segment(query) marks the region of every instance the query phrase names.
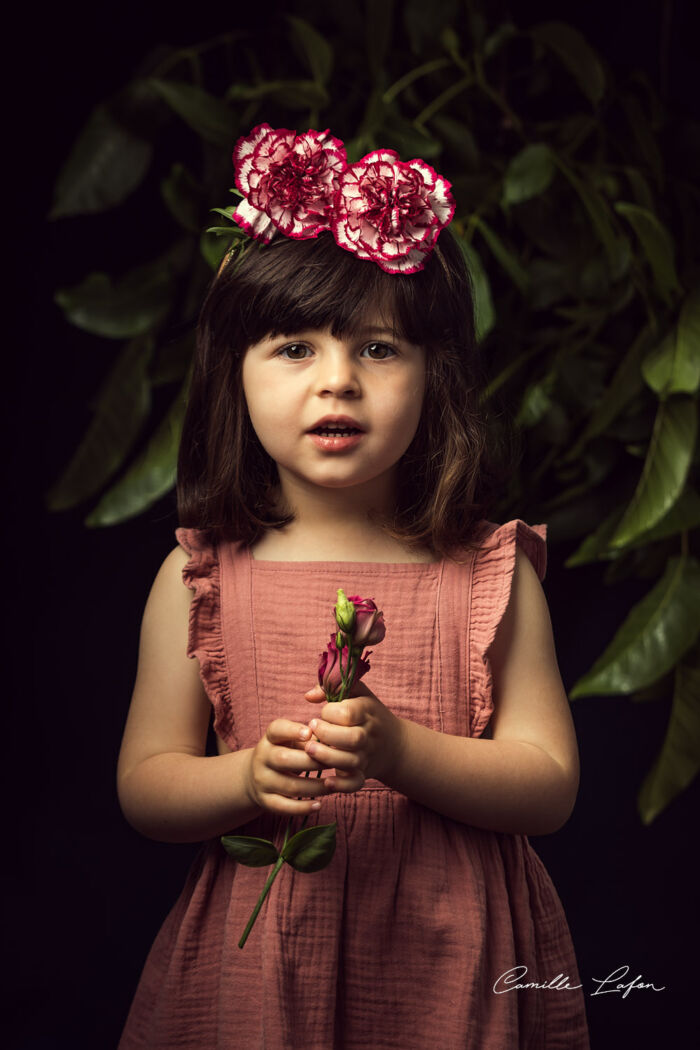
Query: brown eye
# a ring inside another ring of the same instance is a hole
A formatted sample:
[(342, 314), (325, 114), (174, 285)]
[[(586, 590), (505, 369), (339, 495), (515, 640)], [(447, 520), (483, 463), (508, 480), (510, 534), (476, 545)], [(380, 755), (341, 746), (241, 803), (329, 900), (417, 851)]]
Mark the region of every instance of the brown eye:
[(279, 356), (286, 357), (286, 359), (295, 361), (302, 360), (305, 358), (308, 347), (304, 344), (294, 343), (296, 344), (289, 344), (281, 349), (279, 352)]
[(396, 351), (388, 344), (380, 342), (372, 342), (363, 349), (363, 353), (368, 350), (368, 356), (374, 360), (383, 360), (396, 355)]

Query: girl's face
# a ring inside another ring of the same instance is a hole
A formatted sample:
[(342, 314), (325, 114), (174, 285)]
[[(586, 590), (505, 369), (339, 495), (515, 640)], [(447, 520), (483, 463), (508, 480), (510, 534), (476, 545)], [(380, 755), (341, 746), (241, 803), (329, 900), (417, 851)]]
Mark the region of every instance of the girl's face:
[[(243, 388), (252, 425), (263, 447), (277, 464), (283, 492), (301, 484), (324, 488), (349, 488), (375, 481), (389, 494), (395, 466), (412, 441), (420, 419), (425, 387), (425, 349), (395, 336), (388, 322), (375, 313), (367, 316), (359, 332), (336, 339), (329, 330), (310, 330), (265, 339), (247, 349), (242, 366)], [(328, 427), (338, 428), (335, 436), (328, 433)]]

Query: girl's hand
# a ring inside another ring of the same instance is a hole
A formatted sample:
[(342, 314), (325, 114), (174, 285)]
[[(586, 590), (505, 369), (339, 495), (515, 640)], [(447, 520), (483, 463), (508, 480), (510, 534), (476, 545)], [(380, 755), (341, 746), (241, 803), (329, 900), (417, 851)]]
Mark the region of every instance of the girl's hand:
[(384, 781), (397, 759), (401, 744), (401, 719), (394, 715), (367, 687), (361, 680), (352, 686), (352, 695), (339, 702), (327, 703), (321, 685), (316, 685), (304, 695), (312, 703), (326, 702), (319, 715), (308, 723), (315, 737), (304, 745), (307, 754), (328, 768), (335, 768), (337, 775), (328, 779), (329, 787), (342, 792), (354, 792), (362, 787), (366, 778), (375, 778)]
[(298, 814), (305, 815), (312, 811), (314, 799), (327, 794), (330, 790), (325, 779), (301, 776), (306, 771), (321, 770), (325, 767), (304, 752), (305, 742), (311, 738), (311, 731), (303, 724), (279, 717), (269, 724), (264, 735), (252, 751), (246, 786), (248, 796), (253, 804), (273, 812), (293, 815)]

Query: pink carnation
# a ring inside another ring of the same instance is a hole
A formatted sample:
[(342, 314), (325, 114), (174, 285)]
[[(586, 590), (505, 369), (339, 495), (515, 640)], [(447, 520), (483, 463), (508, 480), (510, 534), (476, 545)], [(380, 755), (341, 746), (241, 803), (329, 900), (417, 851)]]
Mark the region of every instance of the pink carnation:
[(345, 168), (341, 176), (330, 226), (338, 244), (362, 258), (372, 260), (388, 273), (411, 273), (422, 269), (440, 231), (451, 219), (456, 205), (450, 191), (450, 183), (419, 158), (402, 163), (395, 151), (387, 149), (372, 152), (356, 163)]
[(269, 243), (277, 229), (287, 236), (302, 239), (316, 237), (323, 230), (329, 228), (329, 214), (338, 185), (339, 176), (347, 164), (345, 149), (341, 141), (325, 132), (310, 130), (299, 135), (288, 129), (273, 129), (263, 122), (237, 142), (233, 155), (237, 187), (245, 195), (232, 215), (233, 219), (253, 237)]

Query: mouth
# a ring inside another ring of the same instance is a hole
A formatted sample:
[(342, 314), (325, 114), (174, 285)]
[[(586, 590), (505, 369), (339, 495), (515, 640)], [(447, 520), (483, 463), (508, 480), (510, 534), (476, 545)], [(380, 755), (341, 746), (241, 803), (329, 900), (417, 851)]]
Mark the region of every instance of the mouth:
[(361, 429), (347, 426), (340, 427), (320, 426), (307, 432), (312, 443), (322, 452), (333, 453), (345, 452), (355, 448), (363, 439), (365, 433)]
[(359, 428), (345, 427), (324, 427), (318, 427), (308, 432), (324, 437), (348, 437), (363, 433)]
[(317, 421), (316, 425), (310, 429), (307, 433), (314, 434), (325, 438), (336, 437), (340, 438), (345, 437), (351, 437), (365, 432), (356, 420), (351, 417), (345, 416), (326, 416)]

